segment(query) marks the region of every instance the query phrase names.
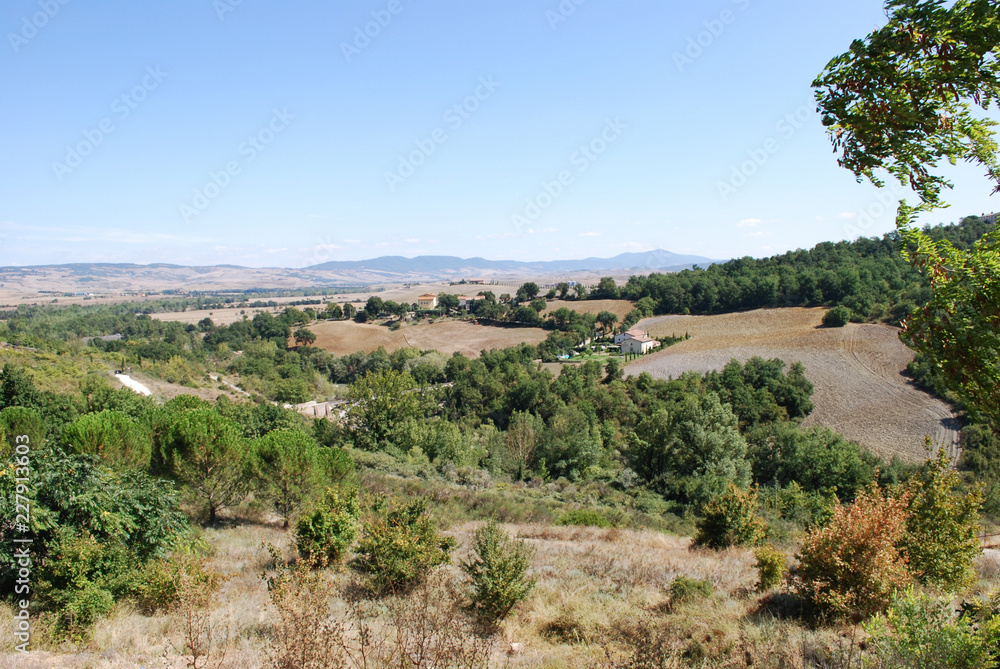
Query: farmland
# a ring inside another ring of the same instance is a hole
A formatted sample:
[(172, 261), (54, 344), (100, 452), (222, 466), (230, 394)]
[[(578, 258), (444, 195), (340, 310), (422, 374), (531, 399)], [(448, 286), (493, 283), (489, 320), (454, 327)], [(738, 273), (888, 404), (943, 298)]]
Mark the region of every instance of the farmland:
[(449, 320), (442, 322), (413, 325), (393, 331), (384, 326), (361, 324), (350, 321), (325, 321), (312, 324), (309, 328), (318, 336), (315, 345), (337, 355), (344, 355), (358, 351), (371, 352), (383, 347), (390, 352), (403, 348), (416, 348), (422, 350), (437, 350), (448, 355), (459, 352), (468, 357), (476, 357), (484, 350), (508, 348), (526, 342), (534, 345), (544, 341), (549, 332), (539, 328), (511, 328), (477, 325), (470, 322)]
[(744, 361), (754, 356), (803, 362), (807, 376), (814, 384), (816, 409), (804, 424), (827, 426), (864, 445), (877, 454), (889, 460), (895, 455), (914, 462), (925, 458), (924, 441), (925, 435), (955, 451), (959, 425), (948, 405), (914, 387), (903, 373), (914, 354), (899, 341), (896, 329), (883, 325), (855, 324), (833, 329), (819, 327), (824, 310), (798, 308), (747, 312), (715, 316), (668, 316), (643, 320), (638, 327), (647, 328), (652, 336), (690, 333), (692, 338), (627, 366), (628, 374), (648, 372), (657, 378), (676, 377), (687, 371), (719, 370), (732, 358)]

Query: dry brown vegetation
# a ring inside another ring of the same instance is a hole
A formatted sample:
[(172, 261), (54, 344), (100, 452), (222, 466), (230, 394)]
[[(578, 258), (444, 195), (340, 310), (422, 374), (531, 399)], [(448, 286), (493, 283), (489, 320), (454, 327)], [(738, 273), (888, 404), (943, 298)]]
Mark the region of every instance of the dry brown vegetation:
[(325, 349), (339, 356), (359, 351), (372, 352), (383, 346), (389, 352), (402, 348), (412, 347), (424, 350), (436, 350), (449, 355), (455, 352), (460, 352), (469, 357), (476, 357), (484, 350), (508, 348), (522, 343), (537, 344), (545, 340), (548, 332), (539, 328), (509, 328), (479, 325), (466, 321), (449, 321), (411, 325), (392, 332), (385, 326), (356, 323), (352, 321), (325, 321), (311, 324), (308, 328), (318, 336), (315, 346)]
[(547, 309), (541, 313), (543, 317), (547, 317), (553, 312), (561, 308), (565, 308), (581, 314), (591, 314), (596, 315), (603, 311), (608, 311), (616, 315), (620, 322), (634, 307), (634, 302), (626, 300), (598, 300), (568, 301), (554, 300), (548, 302)]
[[(766, 596), (753, 592), (756, 575), (752, 552), (740, 548), (723, 551), (691, 550), (689, 539), (648, 531), (508, 524), (507, 529), (526, 540), (535, 550), (530, 574), (537, 579), (536, 590), (503, 624), (496, 639), (479, 643), (466, 627), (463, 638), (421, 625), (420, 621), (446, 620), (456, 630), (461, 623), (462, 577), (456, 566), (443, 567), (429, 589), (418, 589), (409, 599), (366, 604), (353, 600), (350, 573), (329, 573), (319, 579), (328, 583), (330, 618), (325, 622), (348, 647), (356, 648), (358, 626), (363, 623), (381, 645), (377, 653), (399, 653), (402, 648), (477, 655), (488, 649), (492, 666), (529, 667), (583, 667), (636, 666), (626, 662), (636, 650), (657, 650), (680, 657), (711, 657), (713, 664), (694, 666), (769, 667), (846, 666), (819, 662), (835, 656), (851, 628), (811, 630), (793, 619), (780, 619)], [(264, 541), (290, 554), (290, 537), (276, 526), (265, 524), (204, 532), (212, 551), (206, 565), (228, 577), (199, 620), (211, 626), (213, 637), (204, 666), (237, 669), (273, 667), (277, 651), (305, 632), (288, 628), (289, 611), (274, 606), (260, 575), (275, 568)], [(42, 635), (35, 637), (31, 656), (14, 654), (9, 638), (3, 637), (0, 669), (67, 668), (115, 669), (129, 667), (185, 668), (191, 657), (185, 653), (185, 634), (191, 615), (182, 608), (148, 617), (127, 606), (121, 606), (97, 625), (90, 640), (77, 646), (53, 644)], [(667, 586), (677, 575), (711, 581), (712, 598), (672, 603)], [(459, 541), (454, 563), (467, 557), (477, 523), (464, 523), (446, 532)], [(978, 592), (988, 591), (1000, 576), (995, 555), (980, 559)], [(312, 615), (301, 607), (292, 607), (300, 617)], [(315, 581), (309, 596), (319, 603)], [(10, 608), (0, 614), (8, 627)]]
[(783, 359), (786, 363), (803, 362), (808, 379), (815, 385), (814, 401), (817, 408), (804, 424), (828, 426), (889, 460), (895, 455), (910, 461), (921, 461), (928, 456), (922, 445), (926, 436), (956, 452), (959, 425), (948, 405), (916, 388), (903, 373), (915, 354), (898, 340), (898, 329), (883, 325), (850, 324), (844, 328), (821, 328), (823, 309), (794, 308), (756, 311), (714, 316), (668, 316), (644, 320), (639, 324), (655, 336), (690, 334), (692, 338), (627, 366), (627, 373), (635, 375), (646, 371), (658, 378), (676, 377), (687, 371), (703, 372), (721, 368), (733, 358), (744, 361), (754, 356)]

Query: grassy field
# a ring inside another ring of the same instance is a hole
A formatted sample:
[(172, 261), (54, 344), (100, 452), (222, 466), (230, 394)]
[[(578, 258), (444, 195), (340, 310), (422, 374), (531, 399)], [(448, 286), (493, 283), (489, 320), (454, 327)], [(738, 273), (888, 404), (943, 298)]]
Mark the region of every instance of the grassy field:
[(647, 319), (639, 323), (654, 336), (690, 333), (691, 339), (630, 364), (625, 370), (631, 375), (647, 372), (658, 378), (676, 377), (684, 372), (720, 369), (731, 359), (746, 360), (754, 356), (783, 359), (786, 363), (803, 362), (808, 379), (814, 383), (816, 409), (804, 424), (827, 426), (862, 444), (887, 460), (896, 455), (910, 461), (925, 460), (924, 440), (926, 436), (956, 452), (959, 425), (948, 405), (915, 388), (903, 372), (915, 354), (898, 340), (898, 330), (884, 325), (850, 324), (844, 328), (831, 329), (820, 327), (824, 309), (798, 309), (764, 310), (715, 316), (671, 316)]
[[(812, 629), (772, 608), (782, 601), (754, 591), (756, 576), (752, 551), (741, 549), (721, 551), (691, 550), (689, 539), (647, 530), (603, 529), (517, 523), (505, 525), (509, 533), (521, 537), (534, 549), (530, 573), (537, 582), (533, 593), (504, 623), (490, 651), (492, 666), (518, 668), (653, 666), (616, 664), (658, 639), (666, 641), (661, 650), (672, 655), (662, 666), (765, 667), (799, 669), (807, 666), (846, 667), (839, 653), (858, 652), (854, 643), (863, 641), (865, 633), (848, 625)], [(287, 555), (291, 553), (290, 535), (276, 524), (266, 521), (204, 531), (210, 550), (207, 566), (228, 578), (217, 597), (209, 603), (206, 619), (213, 632), (212, 654), (205, 665), (222, 669), (264, 669), (271, 666), (265, 643), (276, 634), (276, 615), (260, 575), (274, 566), (262, 542), (276, 545)], [(98, 624), (90, 638), (77, 644), (48, 642), (42, 633), (32, 641), (36, 651), (27, 656), (12, 652), (11, 634), (0, 640), (0, 669), (121, 669), (139, 667), (178, 668), (189, 666), (182, 654), (185, 628), (190, 619), (182, 609), (147, 616), (123, 604)], [(426, 595), (427, 615), (440, 615), (448, 584), (464, 593), (463, 575), (455, 564), (468, 557), (476, 522), (455, 523), (444, 533), (458, 541), (452, 565), (439, 569), (427, 591), (418, 590), (413, 599)], [(712, 596), (679, 603), (671, 601), (668, 586), (678, 575), (712, 583)], [(988, 592), (997, 585), (1000, 563), (994, 554), (979, 558), (977, 593)], [(345, 618), (351, 577), (342, 571), (330, 577), (336, 615)], [(390, 622), (376, 623), (377, 633), (394, 634)], [(684, 664), (691, 656), (704, 658), (712, 664)], [(0, 618), (11, 619), (11, 610), (4, 605)]]

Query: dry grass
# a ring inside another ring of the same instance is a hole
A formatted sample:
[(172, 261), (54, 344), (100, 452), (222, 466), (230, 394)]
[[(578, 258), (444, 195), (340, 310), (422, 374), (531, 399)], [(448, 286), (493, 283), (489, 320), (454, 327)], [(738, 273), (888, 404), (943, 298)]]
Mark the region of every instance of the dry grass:
[(913, 386), (903, 373), (914, 354), (899, 341), (897, 329), (882, 325), (850, 324), (844, 328), (831, 329), (819, 327), (825, 309), (795, 309), (762, 310), (716, 316), (670, 316), (643, 320), (639, 326), (647, 328), (653, 336), (690, 333), (692, 338), (629, 365), (626, 372), (633, 375), (646, 371), (658, 378), (676, 377), (684, 372), (720, 369), (733, 358), (744, 361), (754, 356), (782, 359), (788, 363), (803, 362), (807, 377), (815, 384), (815, 411), (804, 424), (828, 426), (889, 460), (895, 455), (912, 462), (925, 460), (924, 437), (928, 436), (956, 452), (958, 439), (958, 422), (948, 406)]
[(564, 307), (572, 311), (582, 314), (597, 314), (603, 311), (608, 311), (615, 314), (620, 322), (634, 307), (634, 302), (626, 300), (599, 300), (567, 301), (555, 300), (549, 302), (547, 308), (541, 315), (546, 316), (559, 309)]
[(482, 350), (507, 348), (522, 343), (538, 344), (546, 339), (548, 332), (539, 328), (508, 328), (478, 325), (465, 321), (449, 321), (411, 325), (392, 332), (385, 326), (356, 323), (352, 321), (326, 321), (312, 324), (309, 329), (317, 335), (316, 346), (340, 356), (359, 351), (372, 352), (383, 346), (389, 352), (402, 348), (412, 347), (424, 350), (436, 350), (449, 355), (457, 351), (469, 357), (477, 357)]
[[(675, 658), (700, 654), (712, 658), (706, 666), (745, 667), (787, 667), (844, 666), (816, 663), (850, 642), (851, 628), (813, 631), (793, 619), (781, 620), (761, 606), (762, 600), (752, 589), (757, 577), (751, 551), (736, 548), (720, 552), (689, 549), (691, 540), (656, 532), (521, 524), (505, 526), (508, 531), (526, 540), (535, 550), (531, 574), (538, 582), (532, 594), (502, 625), (497, 639), (488, 645), (466, 646), (467, 651), (491, 650), (493, 666), (542, 667), (635, 666), (632, 655), (638, 649), (656, 649)], [(275, 525), (250, 525), (205, 532), (212, 551), (207, 565), (229, 577), (207, 612), (213, 624), (230, 634), (221, 668), (273, 667), (274, 643), (281, 639), (282, 622), (259, 575), (275, 567), (262, 542), (271, 542), (290, 556), (289, 536)], [(38, 650), (27, 657), (14, 654), (7, 638), (0, 647), (0, 669), (56, 667), (106, 669), (130, 667), (182, 667), (184, 617), (179, 610), (147, 617), (121, 605), (97, 625), (89, 642), (77, 647), (34, 641)], [(419, 644), (455, 644), (456, 639), (430, 629), (421, 632), (419, 621), (445, 620), (456, 629), (464, 623), (451, 585), (462, 573), (452, 565), (445, 568), (430, 590), (420, 591), (405, 601), (386, 600), (362, 606), (377, 615), (366, 622), (383, 640), (382, 653)], [(359, 619), (353, 614), (349, 573), (330, 575), (330, 609), (349, 643), (356, 643)], [(713, 583), (713, 597), (668, 607), (667, 585), (679, 574)], [(994, 554), (980, 559), (978, 592), (990, 592), (1000, 580), (1000, 563)], [(467, 558), (477, 523), (462, 523), (446, 533), (459, 541), (454, 562)], [(13, 611), (3, 608), (0, 619), (8, 621)]]

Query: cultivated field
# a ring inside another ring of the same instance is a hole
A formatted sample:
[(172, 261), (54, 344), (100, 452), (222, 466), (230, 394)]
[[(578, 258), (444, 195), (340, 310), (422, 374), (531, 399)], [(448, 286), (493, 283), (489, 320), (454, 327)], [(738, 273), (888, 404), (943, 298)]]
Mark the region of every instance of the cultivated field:
[(541, 315), (546, 316), (559, 309), (564, 307), (581, 314), (597, 314), (603, 311), (608, 311), (615, 314), (620, 322), (634, 307), (634, 303), (627, 300), (597, 300), (567, 301), (555, 300), (549, 302), (547, 308)]
[(396, 331), (391, 331), (385, 326), (356, 323), (352, 321), (326, 321), (311, 324), (308, 328), (318, 336), (315, 345), (340, 356), (359, 351), (372, 352), (383, 346), (390, 352), (402, 348), (412, 347), (424, 350), (436, 350), (449, 355), (455, 352), (459, 352), (469, 357), (476, 357), (484, 350), (508, 348), (523, 343), (537, 344), (545, 340), (549, 332), (539, 328), (507, 328), (477, 325), (464, 321), (449, 321), (406, 326)]
[(800, 308), (756, 311), (716, 316), (670, 316), (644, 320), (639, 324), (655, 336), (691, 334), (691, 339), (628, 365), (627, 372), (633, 376), (646, 371), (658, 378), (676, 377), (687, 371), (703, 372), (721, 368), (733, 358), (744, 361), (754, 356), (804, 363), (807, 377), (815, 384), (815, 410), (804, 425), (825, 425), (864, 445), (887, 460), (896, 455), (911, 461), (925, 458), (924, 439), (928, 436), (957, 454), (958, 424), (948, 405), (915, 388), (902, 373), (914, 354), (899, 341), (897, 329), (882, 325), (852, 324), (838, 330), (819, 327), (824, 310)]

